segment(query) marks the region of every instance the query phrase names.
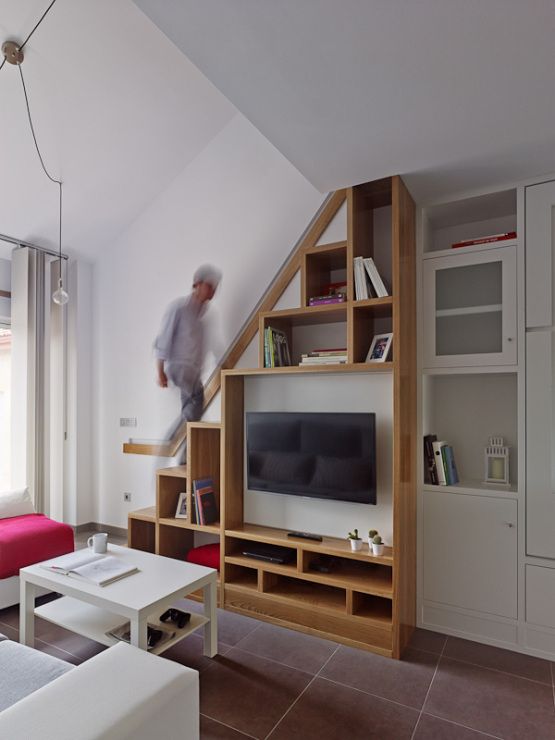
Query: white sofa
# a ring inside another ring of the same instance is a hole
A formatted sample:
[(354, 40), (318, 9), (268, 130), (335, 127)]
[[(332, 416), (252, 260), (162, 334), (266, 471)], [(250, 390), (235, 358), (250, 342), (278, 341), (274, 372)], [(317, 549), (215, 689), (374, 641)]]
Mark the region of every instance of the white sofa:
[[(198, 672), (123, 643), (119, 643), (78, 666), (68, 668), (64, 662), (14, 642), (3, 640), (0, 644), (0, 672), (6, 680), (11, 675), (10, 687), (15, 693), (15, 702), (0, 712), (0, 737), (12, 740), (150, 740), (157, 737), (166, 740), (199, 740), (199, 691)], [(26, 686), (32, 692), (18, 699), (17, 690), (25, 692), (25, 683), (36, 679), (33, 661), (39, 664), (44, 660), (46, 665), (45, 684), (38, 688)]]

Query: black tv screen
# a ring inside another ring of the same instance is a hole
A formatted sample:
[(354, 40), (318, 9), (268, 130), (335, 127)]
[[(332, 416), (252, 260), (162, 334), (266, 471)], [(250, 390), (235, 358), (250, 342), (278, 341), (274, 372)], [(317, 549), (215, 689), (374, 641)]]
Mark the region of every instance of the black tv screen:
[(250, 490), (370, 504), (376, 504), (376, 470), (375, 413), (246, 412), (247, 461), (247, 485)]

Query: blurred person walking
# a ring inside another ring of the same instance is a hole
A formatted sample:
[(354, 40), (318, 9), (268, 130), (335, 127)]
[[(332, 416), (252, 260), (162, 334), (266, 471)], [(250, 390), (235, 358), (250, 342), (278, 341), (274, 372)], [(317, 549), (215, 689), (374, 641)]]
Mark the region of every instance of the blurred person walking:
[(213, 298), (221, 278), (221, 272), (213, 266), (203, 265), (196, 270), (193, 279), (192, 292), (187, 296), (176, 299), (168, 307), (164, 315), (159, 333), (154, 343), (158, 386), (165, 388), (170, 384), (179, 388), (181, 396), (181, 412), (179, 418), (171, 428), (167, 436), (171, 440), (183, 422), (200, 420), (203, 409), (204, 388), (200, 379), (206, 353), (204, 316), (209, 303)]

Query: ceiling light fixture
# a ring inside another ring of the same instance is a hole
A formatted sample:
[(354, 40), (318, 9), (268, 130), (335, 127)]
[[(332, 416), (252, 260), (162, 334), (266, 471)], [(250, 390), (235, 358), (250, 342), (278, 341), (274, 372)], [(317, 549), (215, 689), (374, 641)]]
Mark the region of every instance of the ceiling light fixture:
[(63, 182), (51, 176), (46, 167), (38, 145), (31, 114), (28, 96), (21, 65), (24, 60), (23, 48), (45, 17), (56, 0), (52, 1), (24, 42), (20, 44), (13, 40), (8, 40), (4, 42), (1, 49), (4, 59), (0, 65), (0, 70), (6, 62), (18, 67), (22, 85), (30, 128), (41, 166), (48, 179), (58, 186), (59, 196), (59, 209), (58, 252), (59, 266), (58, 287), (52, 295), (53, 302), (62, 306), (68, 302), (69, 296), (63, 285), (62, 272), (62, 218)]

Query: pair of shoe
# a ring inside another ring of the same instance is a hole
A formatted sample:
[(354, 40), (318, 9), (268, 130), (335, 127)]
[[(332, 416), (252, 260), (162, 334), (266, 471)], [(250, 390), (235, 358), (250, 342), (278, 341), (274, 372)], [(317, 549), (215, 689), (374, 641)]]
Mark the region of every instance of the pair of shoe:
[(183, 628), (190, 620), (191, 614), (174, 608), (170, 608), (163, 613), (160, 617), (160, 621), (163, 622), (170, 621), (176, 624), (179, 629)]
[(160, 640), (163, 635), (162, 631), (149, 626), (147, 628), (147, 646), (150, 648), (154, 647)]

